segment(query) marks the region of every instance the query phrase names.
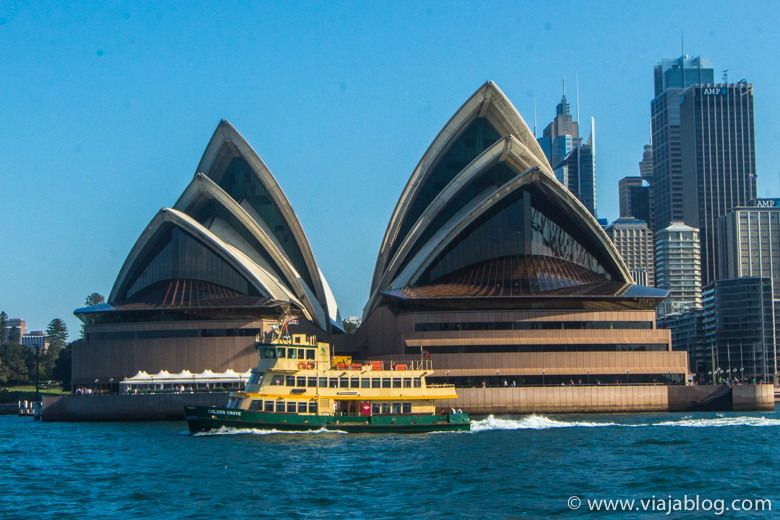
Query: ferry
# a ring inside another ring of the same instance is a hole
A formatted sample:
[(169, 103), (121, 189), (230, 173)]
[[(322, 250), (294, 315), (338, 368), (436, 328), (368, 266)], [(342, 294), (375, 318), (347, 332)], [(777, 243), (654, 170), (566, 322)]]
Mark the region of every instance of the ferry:
[(244, 390), (231, 393), (227, 407), (201, 406), (185, 406), (185, 414), (191, 434), (208, 432), (224, 428), (276, 430), (282, 431), (332, 430), (345, 432), (420, 433), (471, 429), (468, 415), (451, 410), (437, 413), (436, 400), (457, 398), (453, 385), (427, 385), (426, 376), (433, 373), (431, 360), (421, 352), (420, 359), (405, 362), (371, 361), (366, 363), (354, 362), (347, 356), (334, 356), (328, 343), (318, 342), (316, 337), (303, 334), (288, 334), (289, 318), (284, 318), (276, 330), (265, 335), (268, 340), (255, 342), (260, 358)]

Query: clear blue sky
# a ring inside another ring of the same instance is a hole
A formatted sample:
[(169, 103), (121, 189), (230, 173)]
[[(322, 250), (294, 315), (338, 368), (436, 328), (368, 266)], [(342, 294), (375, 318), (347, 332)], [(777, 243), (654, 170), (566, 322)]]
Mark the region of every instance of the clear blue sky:
[(686, 53), (713, 59), (717, 73), (728, 68), (730, 81), (746, 79), (755, 85), (755, 117), (759, 196), (779, 196), (777, 156), (780, 145), (779, 42), (776, 32), (780, 8), (773, 2), (416, 2), (107, 2), (39, 2), (32, 4), (5, 0), (0, 3), (0, 310), (27, 321), (29, 329), (43, 329), (53, 317), (64, 318), (75, 340), (80, 322), (71, 314), (90, 292), (109, 293), (122, 262), (142, 230), (161, 207), (173, 205), (194, 174), (204, 148), (220, 119), (228, 119), (247, 139), (272, 171), (298, 214), (318, 262), (333, 289), (343, 316), (360, 315), (365, 303), (379, 245), (395, 203), (416, 164), (441, 127), (482, 83), (493, 79), (532, 127), (536, 105), (539, 132), (553, 118), (564, 75), (574, 111), (574, 83), (578, 76), (581, 120), (596, 119), (599, 216), (614, 220), (618, 215), (617, 181), (624, 176), (637, 174), (643, 146), (648, 142), (653, 67), (660, 59), (679, 57), (682, 29)]

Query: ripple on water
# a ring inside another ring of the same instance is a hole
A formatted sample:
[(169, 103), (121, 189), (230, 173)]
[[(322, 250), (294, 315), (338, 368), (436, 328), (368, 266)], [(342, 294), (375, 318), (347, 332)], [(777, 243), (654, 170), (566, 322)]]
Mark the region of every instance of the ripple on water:
[[(777, 438), (778, 413), (690, 414), (671, 414), (574, 416), (493, 416), (473, 421), (474, 434), (432, 435), (254, 434), (182, 435), (183, 423), (99, 424), (40, 423), (1, 417), (0, 497), (3, 502), (3, 518), (32, 518), (40, 515), (43, 503), (49, 516), (65, 519), (95, 517), (198, 519), (207, 511), (224, 518), (409, 518), (433, 519), (446, 515), (468, 518), (537, 518), (562, 517), (570, 514), (565, 501), (569, 496), (631, 498), (678, 492), (733, 498), (767, 494), (776, 477), (773, 465), (765, 463), (780, 456)], [(46, 447), (32, 452), (30, 446)]]

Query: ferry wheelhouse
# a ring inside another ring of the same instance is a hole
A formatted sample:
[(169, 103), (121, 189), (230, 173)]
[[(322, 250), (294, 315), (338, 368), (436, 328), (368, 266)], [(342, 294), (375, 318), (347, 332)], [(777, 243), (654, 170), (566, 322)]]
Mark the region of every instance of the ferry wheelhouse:
[(437, 414), (436, 400), (457, 398), (453, 385), (427, 385), (426, 376), (433, 373), (432, 360), (424, 358), (403, 361), (383, 361), (355, 362), (349, 356), (334, 356), (328, 343), (318, 342), (316, 337), (299, 334), (288, 335), (286, 320), (277, 332), (268, 333), (268, 340), (256, 342), (260, 358), (244, 391), (231, 393), (227, 407), (185, 407), (185, 413), (191, 433), (206, 432), (223, 427), (286, 430), (309, 430), (326, 429), (353, 432), (404, 432), (409, 433), (448, 430), (469, 430), (470, 422), (467, 414), (442, 412)]

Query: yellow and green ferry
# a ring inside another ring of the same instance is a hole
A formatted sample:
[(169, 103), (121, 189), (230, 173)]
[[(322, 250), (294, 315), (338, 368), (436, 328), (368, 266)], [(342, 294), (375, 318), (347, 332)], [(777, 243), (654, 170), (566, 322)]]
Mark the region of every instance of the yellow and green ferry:
[(260, 360), (244, 390), (232, 393), (226, 407), (185, 406), (185, 414), (191, 434), (207, 432), (224, 428), (277, 430), (282, 431), (331, 430), (348, 432), (417, 433), (471, 429), (468, 414), (442, 410), (437, 415), (436, 400), (457, 398), (453, 385), (426, 385), (426, 376), (433, 373), (432, 362), (421, 355), (420, 359), (403, 362), (373, 361), (365, 363), (353, 362), (350, 357), (332, 355), (330, 344), (317, 341), (316, 337), (303, 334), (287, 334), (286, 318), (268, 341), (256, 342)]

